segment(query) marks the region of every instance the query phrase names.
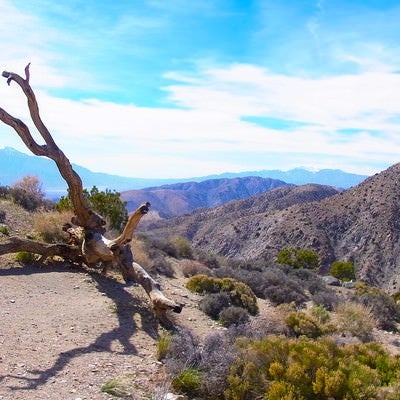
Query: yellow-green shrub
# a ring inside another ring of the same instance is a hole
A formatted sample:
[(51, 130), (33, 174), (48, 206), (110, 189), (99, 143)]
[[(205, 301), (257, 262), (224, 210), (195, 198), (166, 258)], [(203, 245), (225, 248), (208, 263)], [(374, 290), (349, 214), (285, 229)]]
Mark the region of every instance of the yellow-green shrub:
[(244, 308), (248, 310), (250, 314), (254, 315), (258, 313), (257, 299), (250, 287), (242, 282), (237, 281), (231, 278), (217, 278), (204, 275), (195, 275), (189, 279), (186, 285), (189, 290), (199, 293), (215, 293), (224, 292), (231, 298), (232, 305)]
[(324, 331), (321, 325), (316, 318), (309, 314), (303, 311), (295, 311), (297, 312), (292, 312), (286, 317), (285, 321), (288, 326), (291, 330), (296, 336), (301, 336), (303, 335), (312, 338), (316, 338), (323, 335)]
[(201, 378), (200, 374), (198, 370), (193, 368), (189, 368), (184, 370), (180, 373), (172, 380), (171, 384), (172, 388), (180, 392), (192, 397), (198, 395), (201, 387)]
[(16, 253), (15, 258), (16, 261), (22, 264), (32, 264), (36, 262), (36, 255), (32, 253), (23, 251), (21, 252)]
[(244, 399), (249, 400), (261, 398), (268, 400), (288, 399), (316, 400), (341, 399), (351, 400), (376, 398), (381, 389), (387, 385), (394, 384), (400, 373), (400, 357), (390, 357), (377, 343), (364, 344), (341, 347), (328, 339), (314, 340), (303, 337), (299, 339), (289, 339), (281, 337), (270, 336), (261, 340), (240, 339), (236, 342), (240, 352), (232, 365), (228, 378), (228, 387), (225, 393), (226, 400), (235, 400)]

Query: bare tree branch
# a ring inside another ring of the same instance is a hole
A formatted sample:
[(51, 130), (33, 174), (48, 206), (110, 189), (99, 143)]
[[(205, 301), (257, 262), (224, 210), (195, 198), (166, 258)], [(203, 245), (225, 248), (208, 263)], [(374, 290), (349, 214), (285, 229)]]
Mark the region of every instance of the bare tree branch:
[(93, 211), (83, 194), (83, 185), (81, 179), (74, 169), (66, 156), (56, 144), (47, 128), (40, 117), (39, 108), (35, 95), (29, 83), (30, 76), (29, 63), (25, 68), (25, 79), (15, 73), (3, 71), (2, 76), (6, 78), (9, 85), (13, 80), (18, 84), (27, 98), (28, 106), (33, 123), (44, 140), (45, 144), (41, 145), (35, 141), (27, 125), (0, 108), (0, 120), (15, 130), (29, 150), (35, 155), (48, 157), (55, 162), (61, 175), (67, 183), (75, 215), (71, 221), (73, 225), (67, 223), (63, 229), (70, 234), (71, 244), (48, 244), (20, 238), (10, 238), (8, 242), (0, 245), (0, 255), (13, 252), (24, 251), (42, 255), (42, 259), (56, 255), (77, 262), (84, 262), (88, 265), (92, 265), (98, 262), (102, 262), (107, 265), (114, 264), (119, 268), (125, 280), (134, 280), (142, 286), (151, 300), (153, 309), (160, 320), (166, 322), (166, 310), (180, 312), (183, 306), (167, 298), (162, 292), (158, 283), (138, 264), (134, 262), (130, 243), (135, 229), (143, 216), (148, 212), (150, 203), (146, 203), (139, 207), (129, 218), (126, 226), (121, 235), (114, 240), (110, 240), (103, 236), (105, 232), (105, 220)]

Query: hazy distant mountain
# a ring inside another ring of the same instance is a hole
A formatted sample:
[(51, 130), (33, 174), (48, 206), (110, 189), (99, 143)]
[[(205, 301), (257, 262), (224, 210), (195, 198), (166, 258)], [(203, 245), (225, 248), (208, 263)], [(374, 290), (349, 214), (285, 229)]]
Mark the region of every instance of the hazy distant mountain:
[(325, 169), (318, 171), (311, 171), (301, 168), (297, 168), (286, 171), (272, 170), (249, 171), (238, 173), (226, 173), (218, 175), (212, 175), (207, 177), (207, 179), (230, 178), (248, 176), (256, 176), (282, 180), (287, 183), (298, 185), (302, 185), (310, 183), (333, 186), (334, 187), (346, 189), (360, 183), (368, 177), (367, 175), (361, 175), (348, 173), (338, 169)]
[[(152, 179), (118, 176), (105, 173), (93, 172), (86, 168), (73, 164), (75, 169), (82, 179), (84, 186), (90, 188), (94, 185), (103, 190), (107, 188), (112, 190), (123, 191), (157, 186), (174, 183), (195, 181), (199, 182), (212, 179), (218, 179), (256, 176), (281, 180), (287, 183), (296, 184), (315, 183), (329, 185), (342, 188), (347, 188), (355, 185), (364, 180), (367, 176), (348, 173), (338, 170), (323, 170), (316, 172), (311, 172), (300, 168), (287, 171), (269, 170), (235, 173), (227, 173), (219, 175), (211, 175), (202, 177), (182, 179)], [(0, 150), (0, 185), (11, 185), (16, 181), (27, 175), (37, 175), (43, 184), (43, 188), (49, 195), (66, 192), (66, 186), (53, 161), (46, 158), (26, 154), (9, 147)]]
[(132, 190), (121, 193), (121, 198), (127, 202), (127, 208), (129, 212), (137, 208), (138, 205), (146, 201), (150, 201), (152, 205), (152, 210), (158, 213), (161, 218), (168, 218), (184, 214), (203, 207), (214, 207), (230, 201), (247, 198), (281, 186), (288, 186), (289, 184), (276, 179), (256, 177), (250, 177), (215, 179), (198, 182), (189, 182), (166, 185), (138, 190)]
[[(42, 157), (27, 155), (12, 148), (8, 147), (0, 150), (0, 185), (11, 185), (26, 175), (37, 175), (43, 185), (43, 190), (51, 196), (65, 193), (67, 186), (65, 182), (62, 178), (55, 164), (52, 160)], [(85, 187), (90, 188), (95, 185), (102, 190), (108, 188), (114, 190), (120, 191), (174, 182), (179, 180), (134, 178), (120, 176), (103, 173), (93, 172), (86, 168), (73, 164), (74, 169), (80, 176)]]

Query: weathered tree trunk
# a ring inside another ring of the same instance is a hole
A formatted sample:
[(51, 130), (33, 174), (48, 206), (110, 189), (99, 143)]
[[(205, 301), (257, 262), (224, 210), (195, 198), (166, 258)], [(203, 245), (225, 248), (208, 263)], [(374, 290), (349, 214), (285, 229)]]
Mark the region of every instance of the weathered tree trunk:
[(29, 129), (25, 123), (7, 113), (4, 109), (0, 108), (0, 120), (14, 129), (27, 147), (33, 154), (50, 158), (55, 162), (61, 175), (67, 183), (75, 215), (71, 221), (73, 225), (63, 227), (74, 239), (73, 244), (48, 244), (20, 238), (10, 238), (8, 242), (0, 245), (0, 255), (14, 252), (25, 251), (41, 255), (42, 259), (56, 255), (75, 262), (84, 263), (90, 266), (100, 262), (107, 264), (114, 264), (121, 272), (126, 281), (134, 281), (141, 285), (149, 296), (155, 313), (162, 322), (166, 322), (166, 311), (170, 309), (179, 313), (183, 306), (170, 300), (161, 292), (159, 284), (138, 264), (134, 262), (130, 243), (135, 229), (143, 216), (148, 212), (150, 204), (146, 203), (138, 208), (129, 218), (125, 228), (120, 236), (112, 241), (104, 237), (105, 229), (105, 221), (101, 216), (94, 212), (83, 194), (83, 187), (81, 179), (78, 174), (74, 171), (70, 162), (54, 141), (50, 133), (42, 121), (39, 112), (39, 108), (34, 93), (29, 83), (29, 63), (25, 69), (25, 79), (15, 73), (3, 71), (2, 76), (6, 78), (9, 85), (13, 80), (20, 86), (26, 96), (31, 117), (34, 124), (46, 144), (39, 145), (34, 139)]

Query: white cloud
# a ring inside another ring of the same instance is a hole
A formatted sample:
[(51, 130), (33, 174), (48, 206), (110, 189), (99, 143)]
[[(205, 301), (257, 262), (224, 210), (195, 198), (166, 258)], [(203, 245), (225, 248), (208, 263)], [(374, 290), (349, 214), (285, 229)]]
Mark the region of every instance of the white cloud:
[[(394, 163), (400, 151), (400, 137), (397, 133), (400, 119), (399, 75), (385, 72), (317, 79), (308, 79), (272, 74), (261, 68), (249, 65), (233, 65), (223, 69), (205, 70), (195, 80), (182, 75), (182, 83), (168, 86), (170, 100), (185, 108), (153, 108), (119, 104), (91, 99), (78, 101), (52, 97), (40, 89), (37, 93), (43, 118), (56, 140), (73, 161), (95, 170), (134, 176), (185, 177), (234, 170), (250, 170), (275, 167), (284, 168), (301, 159), (301, 164), (322, 168), (337, 163), (342, 169), (344, 164), (355, 172), (374, 173), (371, 163), (383, 164)], [(22, 116), (21, 109), (26, 110), (25, 102), (16, 84), (7, 87), (4, 83), (0, 88), (0, 97), (4, 107)], [(273, 129), (243, 120), (246, 116), (279, 118), (304, 122), (296, 128)], [(280, 155), (281, 165), (268, 165), (268, 158), (270, 154)], [(179, 75), (174, 73), (174, 79), (179, 80)]]

